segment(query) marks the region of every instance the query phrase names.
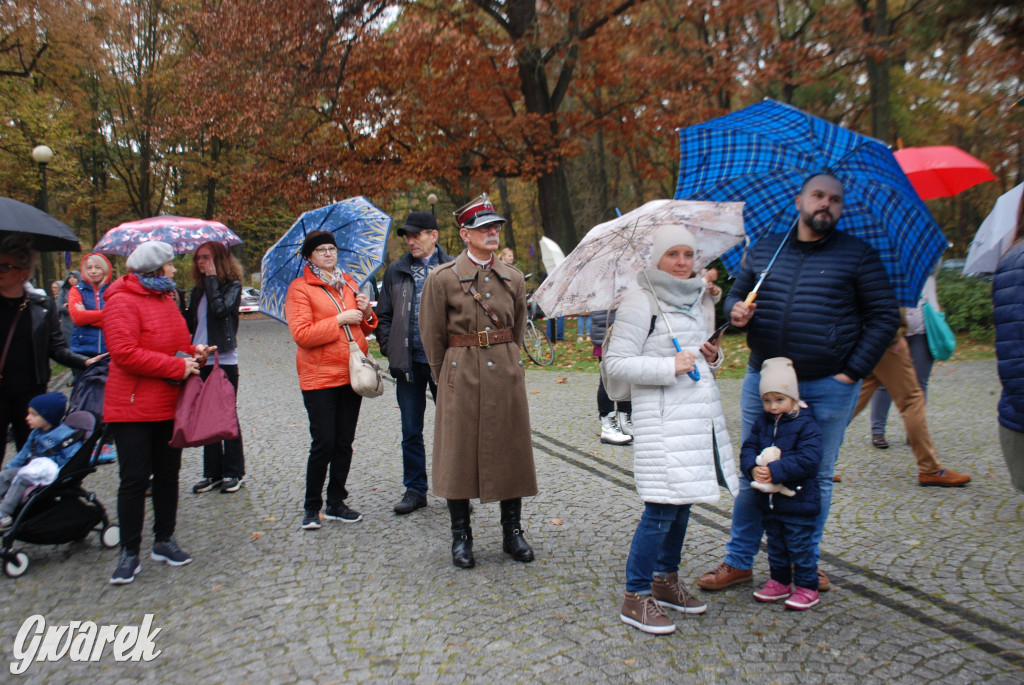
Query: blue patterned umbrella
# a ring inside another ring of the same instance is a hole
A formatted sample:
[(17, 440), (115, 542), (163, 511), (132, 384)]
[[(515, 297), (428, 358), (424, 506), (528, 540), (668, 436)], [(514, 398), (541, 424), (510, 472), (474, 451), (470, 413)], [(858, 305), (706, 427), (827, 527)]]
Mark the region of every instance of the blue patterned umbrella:
[[(797, 219), (795, 201), (804, 179), (812, 173), (828, 171), (842, 182), (845, 192), (844, 208), (837, 228), (865, 240), (878, 250), (900, 304), (915, 307), (925, 279), (947, 246), (946, 239), (888, 148), (875, 139), (860, 135), (782, 103), (766, 100), (737, 112), (680, 130), (681, 158), (676, 200), (745, 201), (744, 222), (751, 244), (766, 234), (791, 230)], [(723, 256), (723, 261), (732, 275), (738, 273), (743, 247), (738, 245)]]
[(338, 266), (353, 277), (361, 286), (384, 263), (388, 236), (393, 219), (361, 196), (303, 213), (292, 227), (267, 251), (262, 260), (260, 312), (286, 323), (283, 309), (289, 284), (301, 274), (306, 262), (300, 254), (302, 243), (309, 233), (318, 230), (325, 230), (333, 233), (338, 246)]

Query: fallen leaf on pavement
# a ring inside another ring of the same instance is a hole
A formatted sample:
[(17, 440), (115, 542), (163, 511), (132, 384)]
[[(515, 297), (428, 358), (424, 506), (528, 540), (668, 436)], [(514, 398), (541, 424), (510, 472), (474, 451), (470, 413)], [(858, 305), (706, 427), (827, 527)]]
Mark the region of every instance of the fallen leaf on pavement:
[(564, 522), (560, 519), (556, 518), (553, 519), (549, 522), (553, 525), (563, 525)]
[(261, 539), (259, 538), (263, 537), (264, 533), (259, 532), (255, 532), (251, 534), (251, 539), (254, 540)]
[(568, 378), (564, 377), (563, 378), (557, 379), (556, 382), (558, 384), (564, 384), (568, 382)]

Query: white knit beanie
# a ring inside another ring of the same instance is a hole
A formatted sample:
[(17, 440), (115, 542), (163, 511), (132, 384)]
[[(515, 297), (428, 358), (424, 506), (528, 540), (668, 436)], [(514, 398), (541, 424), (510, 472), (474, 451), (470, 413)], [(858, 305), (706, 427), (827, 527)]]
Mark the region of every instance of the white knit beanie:
[(656, 268), (664, 255), (669, 249), (678, 245), (687, 245), (696, 251), (696, 242), (693, 234), (684, 227), (679, 225), (663, 225), (655, 231), (650, 255), (652, 268)]
[(784, 357), (776, 357), (764, 361), (761, 368), (759, 389), (761, 397), (770, 392), (775, 392), (790, 397), (799, 403), (800, 401), (797, 376), (791, 360)]

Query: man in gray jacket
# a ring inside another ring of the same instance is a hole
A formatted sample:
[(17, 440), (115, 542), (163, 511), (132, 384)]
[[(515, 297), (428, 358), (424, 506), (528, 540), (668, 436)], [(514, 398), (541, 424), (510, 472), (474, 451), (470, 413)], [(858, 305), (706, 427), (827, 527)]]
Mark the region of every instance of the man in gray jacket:
[(396, 380), (396, 394), (401, 414), (402, 430), (403, 481), (406, 491), (402, 499), (394, 508), (396, 514), (405, 515), (425, 506), (428, 486), (423, 431), (427, 387), (436, 400), (436, 390), (421, 340), (419, 324), (420, 298), (427, 275), (435, 266), (453, 260), (437, 243), (439, 234), (435, 217), (428, 212), (411, 212), (397, 232), (407, 245), (409, 251), (386, 269), (376, 311), (379, 321), (376, 333), (382, 354), (389, 359), (390, 373)]

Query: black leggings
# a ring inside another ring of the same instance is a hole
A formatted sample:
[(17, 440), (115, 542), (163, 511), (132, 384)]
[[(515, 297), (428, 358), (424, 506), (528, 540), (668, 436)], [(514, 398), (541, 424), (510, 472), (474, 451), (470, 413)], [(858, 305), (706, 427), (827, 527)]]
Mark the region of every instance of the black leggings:
[(168, 446), (173, 430), (173, 420), (153, 422), (110, 423), (117, 447), (120, 476), (117, 505), (122, 549), (132, 554), (139, 554), (145, 510), (146, 491), (152, 475), (152, 502), (154, 515), (153, 532), (155, 541), (166, 541), (174, 535), (178, 500), (178, 480), (181, 461), (181, 450)]

